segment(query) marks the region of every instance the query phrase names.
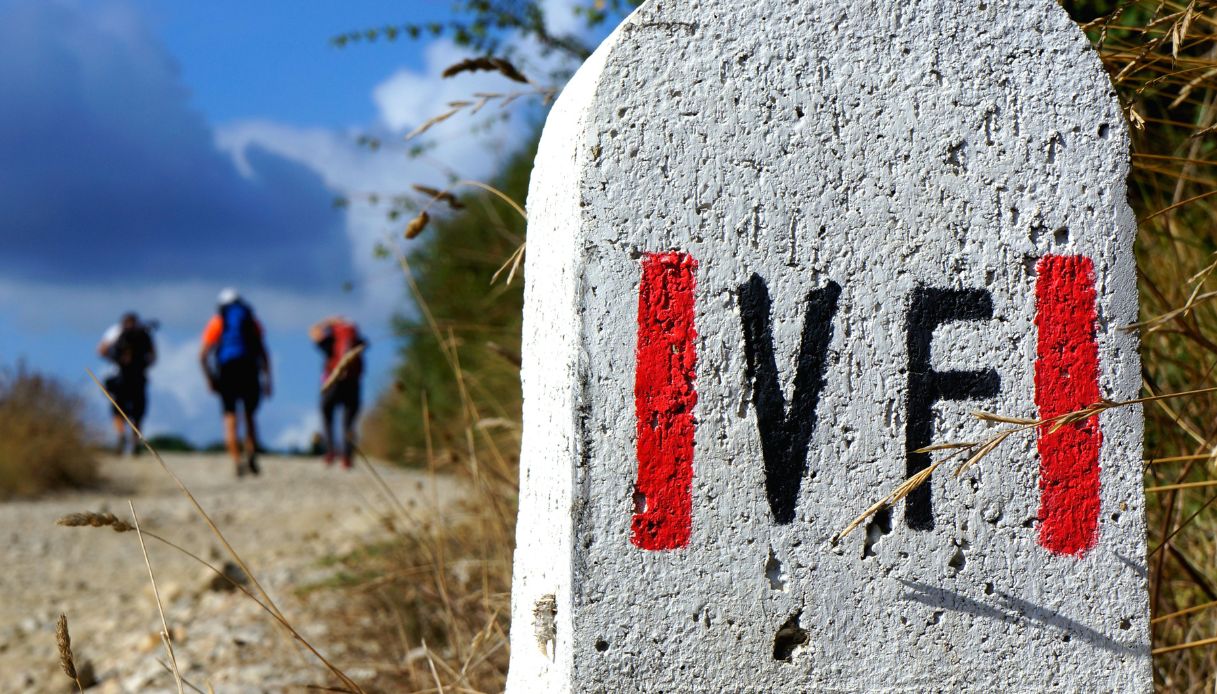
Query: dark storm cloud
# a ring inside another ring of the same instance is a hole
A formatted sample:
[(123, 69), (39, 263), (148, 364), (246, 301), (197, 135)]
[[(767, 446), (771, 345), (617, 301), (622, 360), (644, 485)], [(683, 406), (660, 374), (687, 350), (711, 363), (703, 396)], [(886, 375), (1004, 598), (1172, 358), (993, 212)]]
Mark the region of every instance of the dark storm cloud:
[(120, 6), (44, 0), (0, 1), (0, 274), (6, 279), (25, 279), (62, 284), (157, 283), (168, 280), (209, 280), (305, 289), (334, 288), (350, 276), (350, 254), (339, 216), (330, 206), (332, 195), (317, 176), (303, 166), (254, 147), (245, 154), (254, 175), (246, 179), (214, 145), (214, 135), (203, 116), (192, 108), (174, 62), (133, 12)]

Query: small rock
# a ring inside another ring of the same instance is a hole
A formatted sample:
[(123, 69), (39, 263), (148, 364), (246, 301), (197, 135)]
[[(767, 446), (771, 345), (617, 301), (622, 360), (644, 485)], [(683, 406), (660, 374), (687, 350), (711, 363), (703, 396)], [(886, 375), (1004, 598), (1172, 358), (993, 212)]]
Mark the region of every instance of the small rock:
[(222, 565), (222, 570), (224, 577), (218, 576), (209, 571), (208, 573), (209, 579), (206, 585), (208, 590), (218, 592), (229, 592), (237, 590), (235, 584), (245, 586), (249, 584), (248, 576), (245, 573), (235, 562), (227, 561)]
[(99, 681), (97, 677), (95, 668), (91, 660), (84, 660), (77, 664), (77, 673), (79, 681), (81, 687), (87, 689), (98, 684)]
[(184, 589), (181, 583), (171, 581), (163, 583), (160, 587), (161, 598), (168, 603), (174, 602), (183, 595)]

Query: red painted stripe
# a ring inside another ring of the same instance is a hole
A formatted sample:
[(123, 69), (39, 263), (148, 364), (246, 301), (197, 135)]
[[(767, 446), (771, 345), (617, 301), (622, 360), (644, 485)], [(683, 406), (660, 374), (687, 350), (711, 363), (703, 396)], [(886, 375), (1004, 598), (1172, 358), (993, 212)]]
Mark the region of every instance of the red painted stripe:
[(647, 254), (643, 259), (638, 311), (637, 365), (635, 379), (638, 472), (631, 540), (638, 547), (648, 550), (670, 550), (688, 545), (692, 524), (692, 503), (691, 492), (694, 430), (693, 409), (697, 399), (694, 382), (696, 361), (694, 315), (694, 297), (696, 261), (687, 253)]
[[(1036, 291), (1038, 343), (1035, 370), (1035, 397), (1041, 419), (1084, 408), (1100, 400), (1098, 351), (1096, 339), (1096, 296), (1092, 261), (1084, 256), (1063, 256), (1047, 255), (1038, 262)], [(1081, 556), (1095, 544), (1100, 507), (1099, 456), (1103, 440), (1097, 415), (1048, 434), (1048, 427), (1041, 428), (1038, 444), (1041, 464), (1039, 483), (1041, 492), (1039, 543), (1053, 553)]]

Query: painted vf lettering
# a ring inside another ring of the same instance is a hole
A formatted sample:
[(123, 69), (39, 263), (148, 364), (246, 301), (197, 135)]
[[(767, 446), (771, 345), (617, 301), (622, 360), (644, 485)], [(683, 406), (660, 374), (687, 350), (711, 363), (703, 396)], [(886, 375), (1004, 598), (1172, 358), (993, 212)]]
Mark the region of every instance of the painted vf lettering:
[[(912, 291), (906, 316), (908, 365), (907, 414), (905, 428), (906, 452), (906, 474), (911, 477), (931, 465), (931, 454), (914, 452), (931, 444), (933, 439), (933, 404), (941, 400), (978, 399), (998, 395), (1001, 381), (995, 369), (938, 372), (931, 367), (931, 345), (934, 331), (943, 324), (952, 321), (974, 321), (991, 319), (993, 311), (991, 294), (985, 289), (945, 289), (918, 287)], [(932, 504), (932, 488), (928, 482), (916, 488), (906, 499), (905, 518), (907, 526), (914, 530), (931, 530), (935, 525)]]
[(812, 290), (805, 299), (805, 312), (791, 400), (788, 405), (783, 394), (775, 357), (771, 321), (771, 300), (766, 283), (756, 273), (738, 289), (748, 375), (753, 387), (753, 399), (764, 459), (766, 495), (776, 524), (788, 524), (794, 521), (798, 494), (808, 467), (808, 448), (817, 420), (816, 410), (824, 383), (827, 353), (833, 334), (832, 322), (837, 310), (841, 287), (830, 280), (824, 288)]
[[(695, 300), (697, 261), (686, 253), (672, 252), (645, 255), (639, 291), (637, 365), (635, 380), (638, 469), (631, 540), (642, 550), (674, 550), (688, 545), (692, 534), (694, 409), (697, 402)], [(818, 419), (817, 410), (830, 365), (828, 355), (843, 287), (831, 280), (803, 296), (803, 319), (789, 402), (784, 395), (773, 336), (772, 299), (765, 279), (755, 273), (737, 288), (747, 370), (763, 456), (765, 493), (774, 522), (782, 526), (794, 522), (802, 483), (809, 471), (809, 450)], [(1038, 265), (1037, 301), (1038, 357), (1035, 364), (1037, 405), (1043, 418), (1075, 409), (1099, 398), (1093, 263), (1083, 256), (1045, 256)], [(905, 435), (906, 473), (910, 477), (928, 468), (932, 456), (915, 451), (933, 444), (933, 409), (936, 402), (995, 397), (1001, 389), (1001, 379), (994, 368), (940, 371), (933, 369), (931, 347), (936, 329), (952, 321), (983, 321), (993, 319), (992, 295), (984, 288), (951, 289), (917, 286), (906, 302), (907, 378)], [(1051, 434), (1041, 433), (1041, 545), (1054, 553), (1080, 556), (1095, 543), (1099, 502), (1098, 460), (1102, 437), (1096, 417)], [(931, 486), (925, 483), (906, 498), (905, 523), (911, 530), (924, 531), (936, 527)]]

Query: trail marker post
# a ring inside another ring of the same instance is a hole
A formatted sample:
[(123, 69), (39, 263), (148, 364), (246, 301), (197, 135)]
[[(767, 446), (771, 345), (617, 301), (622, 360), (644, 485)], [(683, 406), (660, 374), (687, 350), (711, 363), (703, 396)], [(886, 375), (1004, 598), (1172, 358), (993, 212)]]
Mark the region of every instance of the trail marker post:
[(510, 692), (580, 692), (966, 690), (1146, 691), (1150, 684), (1139, 408), (1118, 408), (1066, 428), (1012, 436), (960, 481), (945, 467), (917, 492), (837, 544), (832, 539), (855, 515), (943, 453), (914, 452), (931, 444), (982, 438), (990, 427), (968, 415), (976, 408), (1024, 418), (1046, 417), (1139, 392), (1137, 340), (1120, 328), (1135, 321), (1134, 220), (1126, 201), (1128, 134), (1110, 81), (1081, 31), (1053, 0), (876, 2), (871, 0), (693, 0), (645, 4), (614, 32), (568, 85), (546, 123), (529, 196), (521, 494), (513, 593)]

